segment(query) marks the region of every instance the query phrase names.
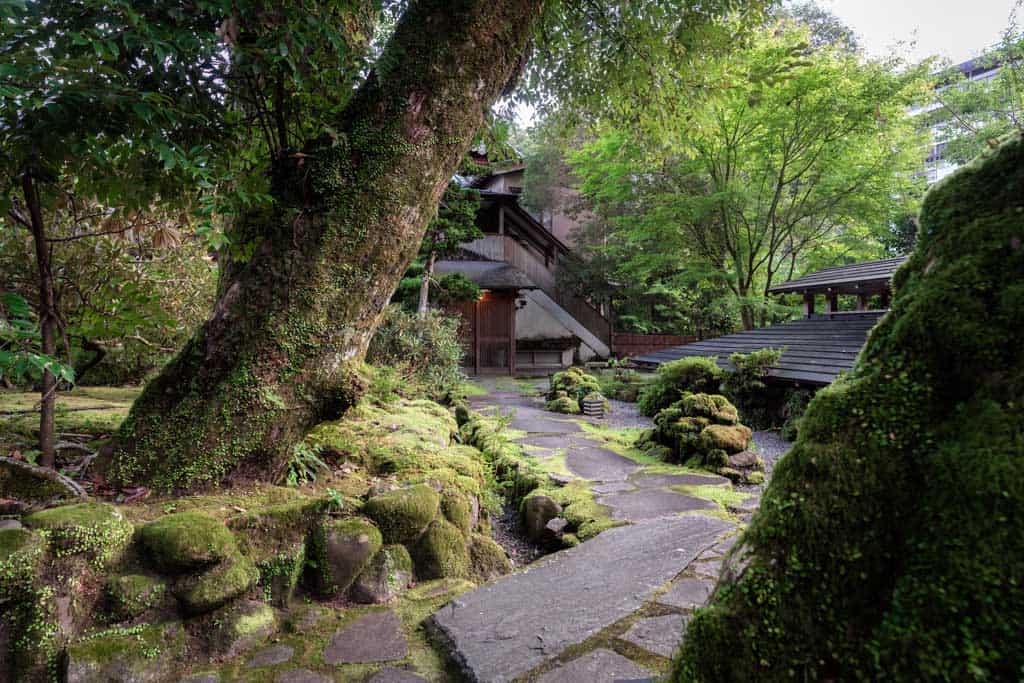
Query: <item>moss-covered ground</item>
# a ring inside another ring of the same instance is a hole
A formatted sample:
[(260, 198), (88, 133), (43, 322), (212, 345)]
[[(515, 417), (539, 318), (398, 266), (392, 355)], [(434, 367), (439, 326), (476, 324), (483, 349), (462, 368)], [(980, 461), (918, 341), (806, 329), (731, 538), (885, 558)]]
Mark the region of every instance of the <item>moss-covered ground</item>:
[[(58, 393), (56, 405), (55, 424), (57, 433), (68, 433), (98, 438), (114, 433), (127, 415), (132, 403), (141, 391), (139, 387), (94, 387), (82, 386), (69, 391)], [(5, 455), (13, 449), (30, 449), (38, 435), (38, 392), (0, 390), (0, 454)]]

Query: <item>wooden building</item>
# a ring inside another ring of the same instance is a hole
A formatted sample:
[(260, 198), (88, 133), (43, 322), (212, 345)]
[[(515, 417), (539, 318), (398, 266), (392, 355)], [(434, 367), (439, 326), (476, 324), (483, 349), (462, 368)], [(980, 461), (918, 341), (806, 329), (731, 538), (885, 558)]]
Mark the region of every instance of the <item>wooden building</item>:
[[(839, 373), (852, 367), (872, 328), (889, 307), (892, 274), (906, 259), (900, 257), (825, 269), (771, 288), (773, 294), (801, 294), (804, 300), (804, 316), (797, 320), (679, 346), (635, 357), (634, 362), (643, 367), (654, 368), (665, 362), (685, 357), (714, 356), (722, 367), (726, 367), (731, 353), (748, 353), (764, 348), (783, 349), (781, 359), (769, 372), (769, 380), (797, 385), (821, 386), (831, 383)], [(823, 300), (824, 305), (819, 314), (818, 302)], [(850, 297), (850, 302), (842, 302), (841, 298)]]
[(546, 373), (564, 368), (573, 363), (611, 355), (611, 322), (597, 306), (559, 286), (559, 271), (571, 256), (569, 247), (541, 224), (518, 203), (518, 192), (481, 190), (481, 206), (477, 215), (477, 225), (484, 234), (482, 238), (463, 244), (457, 257), (435, 263), (436, 275), (461, 274), (483, 289), (482, 299), (456, 307), (464, 320), (463, 337), (468, 371), (485, 374)]

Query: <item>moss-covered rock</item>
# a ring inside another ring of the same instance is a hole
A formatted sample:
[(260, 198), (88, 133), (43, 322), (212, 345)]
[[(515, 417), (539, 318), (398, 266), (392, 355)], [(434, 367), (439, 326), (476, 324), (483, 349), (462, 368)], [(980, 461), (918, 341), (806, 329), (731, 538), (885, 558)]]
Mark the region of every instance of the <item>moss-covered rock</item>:
[(36, 466), (26, 462), (5, 457), (0, 457), (0, 498), (15, 501), (28, 510), (48, 507), (54, 505), (84, 499), (86, 494), (78, 484), (52, 469)]
[(340, 595), (347, 591), (357, 577), (368, 565), (383, 544), (382, 535), (376, 526), (362, 518), (353, 517), (342, 519), (328, 519), (319, 524), (312, 537), (314, 563), (316, 571), (318, 592), (325, 597), (332, 597)]
[(237, 552), (205, 571), (180, 577), (173, 585), (172, 591), (186, 613), (193, 615), (204, 614), (220, 607), (245, 593), (256, 584), (259, 577), (258, 569), (246, 558)]
[(413, 565), (411, 557), (405, 546), (394, 544), (382, 547), (374, 556), (369, 564), (359, 575), (351, 587), (350, 594), (353, 600), (360, 603), (369, 604), (389, 602), (409, 587), (413, 574)]
[(607, 529), (622, 524), (611, 519), (610, 510), (596, 501), (588, 485), (581, 481), (574, 481), (564, 486), (544, 488), (534, 491), (530, 496), (543, 496), (551, 499), (561, 506), (560, 516), (569, 523), (568, 531), (563, 531), (561, 540), (563, 545), (573, 540), (586, 541)]
[(183, 512), (164, 516), (142, 527), (140, 534), (141, 541), (156, 568), (167, 573), (180, 573), (194, 570), (220, 562), (238, 553), (236, 540), (224, 523), (206, 515), (194, 512)]
[[(441, 493), (441, 511), (445, 518), (467, 535), (471, 532), (475, 524), (474, 515), (474, 508), (467, 494), (454, 487), (448, 486)], [(477, 513), (479, 509), (477, 505)]]
[(446, 578), (465, 578), (468, 574), (470, 562), (466, 539), (458, 528), (444, 519), (433, 521), (415, 545), (413, 555), (417, 576), (423, 580)]
[(375, 522), (383, 535), (384, 541), (390, 544), (396, 543), (407, 544), (415, 540), (438, 514), (440, 503), (440, 496), (432, 487), (426, 484), (419, 484), (382, 494), (369, 498), (361, 512)]
[(24, 526), (48, 532), (51, 548), (57, 558), (74, 555), (83, 555), (98, 567), (119, 558), (131, 540), (133, 527), (115, 507), (104, 503), (89, 502), (47, 509), (23, 518)]
[(638, 401), (638, 407), (643, 414), (651, 417), (680, 400), (685, 393), (700, 393), (713, 394), (718, 392), (724, 376), (723, 371), (718, 365), (715, 357), (691, 357), (676, 360), (660, 365), (654, 380), (641, 389)]
[(706, 451), (711, 451), (717, 449), (724, 451), (728, 454), (738, 453), (746, 450), (752, 436), (752, 430), (744, 425), (727, 425), (713, 424), (703, 429), (700, 434), (701, 447)]
[(47, 548), (46, 540), (40, 535), (22, 527), (21, 529), (0, 529), (0, 604), (16, 601), (31, 585), (38, 572), (38, 567), (44, 556)]
[(567, 396), (559, 396), (545, 402), (545, 410), (565, 414), (576, 415), (581, 413), (581, 408), (579, 402), (574, 398)]
[(109, 617), (109, 621), (127, 621), (135, 618), (162, 602), (167, 594), (167, 585), (155, 577), (137, 574), (111, 576), (107, 580), (104, 587), (105, 604)]
[[(573, 366), (562, 372), (556, 373), (551, 380), (551, 387), (547, 397), (550, 402), (558, 401), (564, 398), (569, 398), (576, 405), (578, 413), (579, 401), (589, 394), (594, 393), (600, 393), (600, 383), (594, 376), (587, 374), (581, 367)], [(559, 410), (558, 412), (567, 412)]]
[(230, 658), (234, 657), (258, 647), (277, 631), (276, 613), (273, 608), (262, 602), (254, 600), (241, 600), (230, 604), (210, 614), (208, 618), (209, 625), (208, 640), (211, 653)]
[(724, 396), (713, 394), (696, 393), (684, 395), (681, 399), (681, 406), (684, 413), (689, 416), (696, 417), (705, 417), (717, 424), (726, 425), (735, 425), (739, 420), (738, 410)]
[(915, 251), (894, 276), (892, 309), (874, 328), (851, 373), (816, 395), (801, 420), (797, 443), (774, 467), (772, 480), (708, 607), (691, 620), (673, 676), (677, 681), (811, 680), (1017, 680), (1024, 663), (1024, 537), (1019, 526), (1024, 514), (1024, 283), (1024, 144), (1018, 136), (932, 187), (924, 201)]
[(511, 572), (511, 564), (507, 555), (503, 548), (490, 537), (474, 533), (470, 539), (469, 549), (470, 561), (470, 577), (474, 580), (482, 583), (499, 577)]
[(172, 622), (167, 624), (143, 625), (127, 628), (114, 628), (83, 639), (67, 647), (67, 683), (94, 683), (98, 681), (114, 681), (128, 683), (162, 683), (176, 679), (186, 655), (186, 635), (180, 623)]
[(547, 541), (551, 540), (546, 528), (548, 522), (562, 513), (562, 506), (551, 497), (540, 490), (536, 490), (523, 499), (520, 508), (520, 517), (523, 528), (530, 539), (535, 542)]
[(227, 524), (236, 537), (239, 551), (258, 567), (260, 575), (259, 584), (263, 589), (265, 600), (282, 607), (288, 606), (300, 579), (306, 560), (306, 540), (323, 514), (324, 504), (321, 499), (303, 498), (295, 501), (251, 510), (229, 520)]

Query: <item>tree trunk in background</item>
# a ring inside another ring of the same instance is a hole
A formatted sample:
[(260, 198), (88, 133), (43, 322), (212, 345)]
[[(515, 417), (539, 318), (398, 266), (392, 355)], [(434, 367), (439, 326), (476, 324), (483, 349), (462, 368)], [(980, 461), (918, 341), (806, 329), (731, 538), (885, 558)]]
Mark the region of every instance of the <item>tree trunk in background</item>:
[(430, 281), (433, 275), (434, 267), (436, 259), (435, 253), (431, 252), (424, 270), (419, 295), (418, 310), (418, 314), (420, 318), (426, 317), (429, 301), (429, 291)]
[(182, 490), (215, 484), (241, 467), (244, 474), (263, 475), (276, 470), (310, 425), (340, 415), (360, 394), (364, 385), (356, 372), (384, 306), (419, 247), (429, 217), (490, 106), (512, 74), (544, 0), (420, 0), (408, 8), (371, 76), (356, 94), (332, 132), (308, 144), (303, 153), (282, 160), (272, 168), (274, 207), (248, 218), (242, 232), (260, 236), (254, 255), (225, 281), (211, 318), (136, 402), (105, 465), (108, 476), (116, 484), (144, 484), (159, 490)]
[[(39, 282), (39, 319), (41, 340), (40, 353), (52, 359), (56, 357), (56, 320), (52, 272), (39, 195), (37, 188), (30, 172), (26, 171), (22, 177), (22, 187), (27, 208), (28, 208), (35, 251)], [(57, 379), (53, 373), (47, 370), (42, 375), (40, 408), (39, 446), (41, 453), (38, 463), (45, 467), (55, 467), (55, 431), (54, 420)]]

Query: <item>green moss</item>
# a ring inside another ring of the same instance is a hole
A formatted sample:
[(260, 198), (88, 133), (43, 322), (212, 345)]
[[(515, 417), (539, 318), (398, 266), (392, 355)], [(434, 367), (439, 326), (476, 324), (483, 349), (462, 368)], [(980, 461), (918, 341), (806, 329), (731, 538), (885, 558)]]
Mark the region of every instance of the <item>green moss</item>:
[(324, 520), (316, 529), (312, 537), (313, 560), (318, 580), (318, 589), (321, 595), (327, 597), (335, 597), (347, 591), (357, 577), (369, 564), (383, 544), (382, 534), (376, 526), (362, 518), (352, 518)]
[(386, 546), (376, 553), (367, 567), (360, 573), (352, 587), (351, 594), (356, 601), (364, 603), (380, 603), (392, 600), (408, 587), (413, 575), (413, 563), (409, 552), (404, 545), (395, 544)]
[(640, 392), (638, 406), (643, 414), (652, 417), (682, 398), (685, 393), (717, 393), (725, 374), (714, 357), (692, 357), (661, 364), (654, 379), (647, 384)]
[(172, 573), (188, 571), (219, 562), (237, 553), (236, 540), (224, 523), (201, 513), (183, 512), (165, 516), (142, 527), (140, 538), (150, 557), (158, 569)]
[(125, 628), (114, 628), (91, 635), (67, 646), (67, 681), (128, 680), (136, 681), (169, 680), (174, 678), (186, 655), (186, 636), (179, 622), (166, 624), (142, 625)]
[(568, 396), (559, 396), (550, 400), (545, 403), (545, 409), (552, 412), (574, 415), (581, 414), (581, 408), (578, 401)]
[(586, 482), (574, 481), (564, 486), (537, 489), (529, 495), (546, 495), (562, 506), (561, 516), (569, 522), (569, 533), (581, 541), (589, 540), (606, 529), (624, 524), (611, 519), (610, 510), (596, 501)]
[(420, 484), (377, 495), (367, 501), (361, 512), (377, 524), (387, 543), (408, 543), (414, 540), (438, 514), (440, 498), (437, 492), (427, 484)]
[(54, 508), (29, 515), (22, 521), (26, 526), (47, 532), (54, 555), (58, 558), (83, 554), (96, 568), (100, 568), (109, 562), (119, 558), (131, 540), (133, 527), (115, 507), (100, 503), (82, 503)]
[(0, 458), (0, 497), (12, 499), (20, 502), (34, 504), (40, 507), (58, 502), (66, 502), (82, 497), (73, 482), (52, 470), (35, 466), (25, 462), (6, 458)]
[(470, 565), (469, 575), (474, 580), (482, 583), (511, 572), (511, 564), (508, 557), (503, 548), (490, 537), (478, 534), (471, 536), (469, 547)]
[(1024, 143), (1017, 137), (934, 186), (925, 198), (916, 250), (895, 275), (892, 309), (875, 327), (850, 374), (815, 395), (800, 422), (799, 436), (791, 451), (775, 465), (770, 483), (743, 539), (749, 562), (741, 573), (727, 571), (708, 609), (699, 611), (690, 624), (673, 676), (678, 681), (761, 680), (1015, 680), (1024, 666), (1024, 583), (1021, 579), (1024, 539), (1017, 520), (1024, 519), (1024, 401), (1024, 155)]
[(166, 594), (166, 584), (153, 577), (135, 574), (108, 577), (104, 590), (106, 606), (112, 621), (123, 621), (135, 618), (162, 601)]
[[(594, 393), (600, 394), (601, 388), (597, 379), (583, 371), (581, 367), (575, 366), (555, 374), (551, 379), (551, 388), (548, 393), (549, 405), (561, 406), (567, 408), (575, 404), (576, 410), (574, 414), (579, 413), (579, 401), (589, 394)], [(569, 413), (569, 410), (557, 410), (553, 408), (546, 409)], [(561, 401), (567, 398), (571, 400), (568, 402)]]
[(457, 489), (447, 487), (441, 493), (441, 511), (448, 520), (467, 535), (472, 531), (473, 522), (472, 517), (472, 507), (466, 495)]
[(260, 645), (277, 630), (277, 622), (275, 610), (268, 605), (254, 600), (241, 600), (221, 608), (207, 617), (208, 625), (206, 629), (210, 648), (213, 652), (226, 657), (235, 657)]
[(242, 595), (255, 585), (259, 577), (258, 569), (246, 558), (236, 552), (208, 570), (198, 573), (187, 575), (177, 580), (172, 588), (173, 595), (178, 598), (184, 611), (192, 615), (205, 614)]
[(470, 563), (467, 540), (459, 529), (445, 520), (437, 520), (432, 522), (413, 548), (412, 556), (414, 560), (417, 576), (424, 580), (443, 578), (464, 578), (468, 576)]
[(738, 453), (746, 449), (752, 435), (751, 429), (743, 425), (725, 425), (715, 424), (704, 428), (700, 433), (700, 439), (701, 447), (706, 451), (711, 451), (717, 449), (723, 450), (728, 454)]

